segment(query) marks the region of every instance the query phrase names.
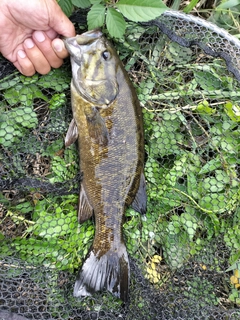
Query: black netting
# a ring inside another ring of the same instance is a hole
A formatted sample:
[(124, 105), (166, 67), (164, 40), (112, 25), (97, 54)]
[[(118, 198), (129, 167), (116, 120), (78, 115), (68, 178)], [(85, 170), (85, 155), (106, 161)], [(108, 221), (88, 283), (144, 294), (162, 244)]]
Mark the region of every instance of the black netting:
[(129, 22), (125, 40), (113, 42), (135, 87), (143, 110), (145, 138), (145, 175), (147, 182), (148, 208), (146, 215), (142, 216), (132, 209), (127, 210), (123, 228), (125, 240), (130, 258), (131, 275), (129, 301), (125, 304), (106, 291), (83, 299), (73, 298), (73, 290), (76, 274), (92, 242), (94, 234), (94, 222), (90, 220), (78, 225), (76, 213), (81, 176), (77, 146), (64, 147), (64, 140), (71, 118), (70, 86), (71, 68), (69, 63), (45, 76), (36, 75), (27, 78), (21, 75), (4, 58), (0, 60), (0, 187), (0, 319), (167, 319), (217, 319), (240, 319), (240, 211), (239, 164), (240, 140), (239, 136), (240, 108), (240, 41), (208, 22), (177, 12), (167, 12), (158, 19), (143, 25)]

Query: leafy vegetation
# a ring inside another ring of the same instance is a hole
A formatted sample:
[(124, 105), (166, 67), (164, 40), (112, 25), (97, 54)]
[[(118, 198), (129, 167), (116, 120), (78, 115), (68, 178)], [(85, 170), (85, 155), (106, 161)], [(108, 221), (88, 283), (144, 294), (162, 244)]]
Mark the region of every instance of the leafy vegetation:
[(177, 0), (172, 1), (152, 0), (79, 0), (58, 0), (58, 2), (67, 16), (70, 16), (75, 8), (86, 9), (88, 10), (87, 16), (88, 30), (101, 27), (106, 28), (111, 37), (122, 38), (125, 33), (127, 25), (125, 21), (125, 18), (135, 22), (148, 21), (157, 17), (163, 13), (166, 9), (181, 10), (186, 13), (195, 13), (197, 9), (197, 14), (223, 28), (238, 37), (240, 37), (238, 14), (240, 9), (240, 5), (238, 1), (227, 1), (223, 0), (219, 1), (213, 6), (211, 1), (192, 0), (187, 4), (186, 2)]
[(124, 18), (137, 22), (138, 21), (147, 21), (155, 18), (163, 13), (167, 8), (165, 4), (160, 0), (122, 0), (118, 1), (100, 0), (60, 0), (59, 4), (63, 9), (67, 15), (70, 15), (72, 11), (73, 5), (81, 9), (90, 8), (87, 15), (88, 29), (90, 30), (101, 27), (105, 25), (109, 33), (112, 37), (121, 38), (125, 32), (126, 27), (126, 23)]

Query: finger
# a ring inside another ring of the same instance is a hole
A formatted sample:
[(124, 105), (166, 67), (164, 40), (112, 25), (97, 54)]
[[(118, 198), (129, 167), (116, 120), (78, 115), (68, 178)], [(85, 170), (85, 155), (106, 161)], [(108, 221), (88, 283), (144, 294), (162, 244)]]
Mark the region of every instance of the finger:
[(50, 29), (46, 31), (45, 32), (49, 39), (50, 38), (52, 40), (58, 37), (58, 33), (54, 30), (52, 29)]
[(58, 57), (62, 59), (66, 58), (69, 54), (65, 46), (63, 41), (61, 39), (57, 38), (52, 41), (52, 45), (53, 49)]
[[(52, 44), (52, 40), (48, 37), (46, 33), (41, 31), (34, 31), (32, 37), (39, 50), (40, 50), (48, 62), (51, 67), (56, 68), (60, 67), (62, 65), (63, 61), (61, 57), (58, 57), (58, 56), (53, 49)], [(52, 35), (53, 37), (53, 32)]]
[(30, 76), (34, 75), (36, 71), (32, 63), (29, 59), (26, 54), (23, 50), (19, 50), (17, 53), (17, 61), (13, 63), (18, 70), (24, 75), (26, 76)]
[(34, 66), (35, 70), (41, 74), (47, 74), (51, 69), (51, 67), (48, 61), (45, 57), (41, 51), (35, 44), (31, 38), (29, 38), (25, 40), (23, 44), (24, 48), (24, 50), (28, 58)]

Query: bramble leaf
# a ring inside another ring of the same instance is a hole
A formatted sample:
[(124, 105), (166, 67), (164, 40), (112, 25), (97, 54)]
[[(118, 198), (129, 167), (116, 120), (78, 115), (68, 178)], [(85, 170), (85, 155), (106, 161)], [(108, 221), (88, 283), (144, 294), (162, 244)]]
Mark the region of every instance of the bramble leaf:
[(120, 0), (116, 5), (117, 7), (124, 16), (130, 20), (138, 22), (139, 21), (148, 21), (153, 19), (157, 17), (167, 10), (166, 6), (162, 1), (158, 0)]
[(91, 2), (88, 0), (72, 0), (72, 4), (77, 7), (82, 8), (87, 8), (91, 6)]
[(125, 32), (126, 27), (126, 23), (121, 13), (112, 8), (108, 8), (106, 18), (106, 22), (107, 28), (109, 32), (112, 37), (121, 38)]
[(105, 14), (106, 8), (104, 5), (100, 4), (94, 4), (88, 13), (87, 18), (88, 26), (89, 30), (90, 30), (103, 26), (105, 19)]

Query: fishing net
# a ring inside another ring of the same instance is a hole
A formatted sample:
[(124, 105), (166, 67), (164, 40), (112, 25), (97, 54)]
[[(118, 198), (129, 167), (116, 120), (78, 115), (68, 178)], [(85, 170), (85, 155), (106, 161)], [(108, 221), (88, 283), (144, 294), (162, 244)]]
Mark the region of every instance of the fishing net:
[(240, 141), (240, 41), (212, 24), (189, 15), (168, 11), (157, 19), (146, 24), (128, 23), (125, 39), (114, 43), (136, 89), (143, 110), (145, 137), (145, 174), (147, 182), (148, 208), (146, 215), (142, 216), (131, 209), (127, 210), (123, 228), (127, 249), (130, 257), (131, 275), (129, 302), (125, 304), (105, 291), (83, 299), (77, 299), (72, 296), (76, 274), (92, 242), (94, 233), (94, 221), (87, 221), (80, 225), (77, 223), (76, 210), (81, 174), (76, 144), (64, 149), (64, 139), (71, 117), (70, 91), (71, 69), (68, 60), (62, 67), (44, 76), (23, 77), (2, 57), (0, 63), (0, 269), (0, 319), (167, 319), (225, 319), (240, 319), (240, 211), (239, 207), (240, 191), (239, 187)]

